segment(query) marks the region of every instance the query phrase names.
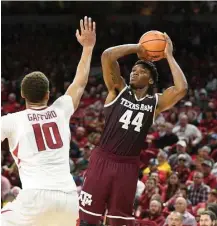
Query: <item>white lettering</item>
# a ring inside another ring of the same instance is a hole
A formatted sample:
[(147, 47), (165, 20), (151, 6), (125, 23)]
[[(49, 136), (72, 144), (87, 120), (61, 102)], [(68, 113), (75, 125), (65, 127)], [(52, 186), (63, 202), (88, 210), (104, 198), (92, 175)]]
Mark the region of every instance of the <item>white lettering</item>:
[(84, 206), (86, 205), (91, 206), (92, 200), (92, 195), (87, 193), (83, 191), (81, 191), (79, 198), (80, 202), (81, 200), (81, 205)]

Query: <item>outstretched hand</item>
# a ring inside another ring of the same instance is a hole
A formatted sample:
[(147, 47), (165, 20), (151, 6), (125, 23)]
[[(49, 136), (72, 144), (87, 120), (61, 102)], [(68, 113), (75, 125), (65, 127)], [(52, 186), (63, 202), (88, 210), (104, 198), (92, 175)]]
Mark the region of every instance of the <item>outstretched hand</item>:
[(81, 18), (80, 23), (80, 33), (78, 29), (76, 31), (76, 36), (79, 43), (84, 47), (91, 47), (93, 48), (96, 42), (96, 23), (91, 21), (93, 20), (89, 17), (88, 19), (87, 16), (85, 16), (83, 21)]

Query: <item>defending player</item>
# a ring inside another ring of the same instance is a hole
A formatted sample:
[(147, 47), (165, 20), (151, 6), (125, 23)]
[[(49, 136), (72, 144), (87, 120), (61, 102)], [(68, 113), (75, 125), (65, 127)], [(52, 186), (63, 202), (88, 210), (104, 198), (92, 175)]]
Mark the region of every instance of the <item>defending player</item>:
[(75, 77), (73, 82), (69, 87), (64, 95), (57, 99), (51, 106), (47, 106), (49, 95), (49, 82), (46, 76), (40, 72), (34, 72), (25, 76), (21, 85), (21, 94), (26, 102), (26, 110), (1, 117), (1, 140), (8, 139), (11, 153), (18, 167), (23, 189), (22, 190), (15, 201), (5, 206), (2, 210), (2, 226), (64, 226), (75, 226), (78, 218), (79, 203), (76, 186), (70, 173), (69, 164), (69, 148), (70, 136), (69, 121), (71, 116), (77, 108), (84, 91), (88, 78), (93, 49), (96, 41), (95, 24), (90, 18), (85, 17), (80, 23), (80, 27), (81, 31), (76, 30), (76, 36), (78, 41), (83, 47), (82, 55), (78, 65)]
[(153, 87), (157, 81), (158, 73), (153, 63), (142, 60), (136, 62), (130, 75), (130, 86), (127, 86), (120, 74), (120, 69), (117, 60), (121, 57), (130, 54), (137, 53), (140, 58), (146, 55), (144, 48), (138, 44), (123, 45), (110, 48), (104, 51), (101, 58), (104, 78), (108, 91), (108, 95), (104, 105), (105, 121), (105, 126), (99, 147), (95, 149), (92, 153), (83, 188), (79, 197), (80, 203), (80, 226), (97, 225), (105, 209), (109, 210), (107, 216), (111, 225), (119, 226), (126, 225), (133, 225), (134, 221), (134, 217), (132, 216), (133, 204), (139, 172), (139, 156), (140, 152), (143, 147), (145, 138), (152, 123), (155, 118), (159, 113), (172, 107), (181, 99), (185, 96), (188, 87), (186, 79), (182, 71), (173, 56), (173, 47), (170, 38), (165, 34), (167, 42), (165, 53), (168, 62), (173, 76), (174, 85), (164, 91), (162, 95), (153, 93)]

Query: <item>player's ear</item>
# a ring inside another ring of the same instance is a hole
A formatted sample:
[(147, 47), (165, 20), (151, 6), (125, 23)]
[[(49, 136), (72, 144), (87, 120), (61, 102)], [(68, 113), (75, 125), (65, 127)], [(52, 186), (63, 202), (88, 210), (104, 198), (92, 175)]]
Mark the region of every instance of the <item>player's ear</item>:
[(154, 84), (154, 82), (152, 78), (149, 79), (149, 84), (152, 85)]
[(50, 91), (47, 91), (46, 95), (45, 96), (45, 100), (47, 100), (48, 102), (50, 95)]

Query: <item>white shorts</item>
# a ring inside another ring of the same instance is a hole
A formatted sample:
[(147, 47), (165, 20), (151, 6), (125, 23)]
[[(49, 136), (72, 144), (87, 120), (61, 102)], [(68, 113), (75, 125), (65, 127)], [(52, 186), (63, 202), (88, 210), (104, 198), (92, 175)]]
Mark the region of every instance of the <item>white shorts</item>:
[(22, 190), (14, 201), (10, 203), (6, 204), (2, 210), (1, 219), (1, 226), (76, 226), (76, 222), (79, 217), (79, 203), (77, 191), (70, 193), (65, 193), (60, 191), (44, 190)]

